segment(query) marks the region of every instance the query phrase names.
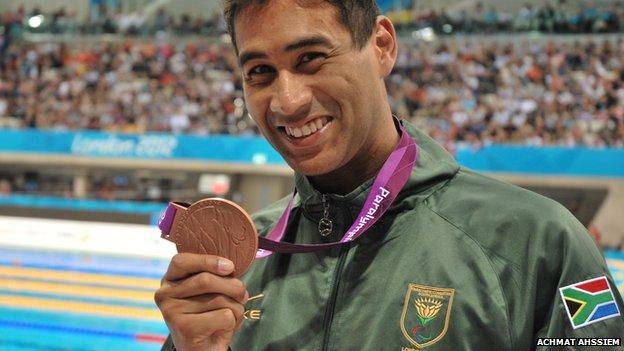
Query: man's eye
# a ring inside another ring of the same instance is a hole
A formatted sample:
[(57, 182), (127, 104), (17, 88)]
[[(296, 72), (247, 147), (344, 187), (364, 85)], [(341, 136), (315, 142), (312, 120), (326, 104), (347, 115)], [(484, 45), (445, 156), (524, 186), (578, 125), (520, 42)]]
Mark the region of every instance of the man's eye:
[(272, 68), (268, 66), (264, 65), (260, 65), (253, 68), (248, 72), (248, 76), (259, 75), (270, 73), (272, 72)]
[(301, 64), (307, 63), (312, 61), (316, 59), (324, 56), (324, 54), (316, 52), (312, 52), (314, 53), (307, 53), (301, 56), (299, 62)]

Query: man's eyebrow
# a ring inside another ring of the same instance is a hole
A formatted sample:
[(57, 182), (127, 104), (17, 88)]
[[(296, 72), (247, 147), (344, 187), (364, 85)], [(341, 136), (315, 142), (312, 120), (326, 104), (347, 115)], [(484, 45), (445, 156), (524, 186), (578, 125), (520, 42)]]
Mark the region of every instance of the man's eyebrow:
[(328, 48), (333, 48), (333, 44), (325, 37), (319, 35), (315, 35), (307, 38), (302, 39), (294, 43), (287, 45), (285, 49), (286, 52), (291, 52), (303, 48), (311, 46), (324, 46)]
[[(307, 38), (304, 38), (293, 43), (287, 45), (284, 50), (286, 52), (290, 52), (298, 50), (302, 48), (313, 46), (323, 46), (329, 48), (333, 48), (334, 46), (331, 41), (324, 37), (319, 35), (315, 35)], [(264, 53), (257, 51), (251, 51), (242, 53), (239, 58), (239, 64), (241, 67), (247, 62), (254, 59), (267, 58), (268, 56)]]
[(242, 53), (239, 58), (239, 66), (242, 67), (247, 62), (254, 59), (265, 58), (267, 57), (267, 55), (261, 52), (253, 51), (250, 52)]

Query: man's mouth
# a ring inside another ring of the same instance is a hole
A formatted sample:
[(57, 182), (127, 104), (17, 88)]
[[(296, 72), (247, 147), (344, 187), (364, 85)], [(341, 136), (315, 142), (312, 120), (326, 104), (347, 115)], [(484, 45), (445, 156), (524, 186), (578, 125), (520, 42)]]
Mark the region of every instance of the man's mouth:
[(331, 119), (327, 117), (321, 117), (311, 121), (300, 127), (286, 126), (280, 127), (289, 137), (297, 139), (302, 139), (318, 132), (329, 123)]

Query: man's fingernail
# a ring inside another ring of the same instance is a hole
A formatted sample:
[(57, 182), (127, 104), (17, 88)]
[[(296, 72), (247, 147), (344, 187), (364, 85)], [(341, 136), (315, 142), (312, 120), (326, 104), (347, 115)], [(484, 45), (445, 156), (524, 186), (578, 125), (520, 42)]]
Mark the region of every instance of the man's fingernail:
[(218, 268), (218, 270), (223, 273), (230, 273), (234, 268), (234, 264), (230, 260), (224, 259), (218, 259), (218, 264), (217, 262)]
[(246, 291), (243, 301), (243, 304), (247, 302), (249, 300), (250, 296), (248, 291)]

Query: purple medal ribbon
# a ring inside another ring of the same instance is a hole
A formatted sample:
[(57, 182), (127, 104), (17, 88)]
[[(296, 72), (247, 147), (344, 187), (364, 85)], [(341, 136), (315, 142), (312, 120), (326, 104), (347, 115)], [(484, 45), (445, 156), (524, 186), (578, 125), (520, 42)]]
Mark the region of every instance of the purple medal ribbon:
[(286, 231), (287, 224), (293, 205), (296, 189), (293, 193), (286, 209), (278, 221), (274, 229), (265, 237), (259, 237), (259, 248), (255, 259), (269, 257), (273, 252), (286, 253), (303, 253), (323, 250), (344, 245), (356, 239), (379, 220), (391, 205), (407, 181), (418, 156), (418, 149), (413, 139), (407, 132), (402, 124), (398, 122), (401, 133), (401, 138), (394, 150), (385, 162), (375, 179), (370, 192), (367, 197), (360, 213), (355, 221), (339, 242), (319, 244), (297, 244), (281, 242)]

